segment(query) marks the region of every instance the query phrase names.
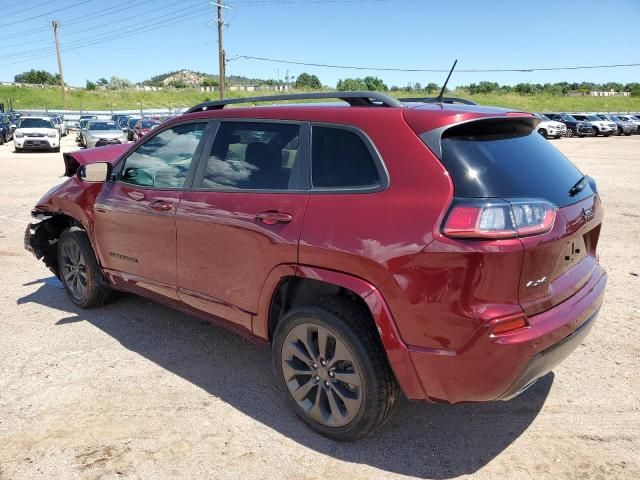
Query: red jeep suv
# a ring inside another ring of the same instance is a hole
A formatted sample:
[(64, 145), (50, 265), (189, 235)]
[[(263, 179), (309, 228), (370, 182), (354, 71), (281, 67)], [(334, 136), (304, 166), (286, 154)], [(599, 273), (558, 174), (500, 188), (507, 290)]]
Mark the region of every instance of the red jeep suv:
[[(84, 309), (107, 303), (113, 290), (133, 292), (228, 327), (252, 339), (271, 343), (276, 380), (299, 416), (315, 431), (340, 441), (363, 437), (391, 416), (402, 392), (411, 400), (451, 402), (505, 400), (515, 397), (569, 355), (588, 334), (602, 302), (607, 277), (595, 253), (604, 212), (594, 183), (535, 131), (538, 119), (529, 113), (466, 104), (400, 101), (375, 92), (333, 92), (208, 102), (166, 122), (133, 144), (109, 146), (64, 154), (68, 180), (44, 195), (31, 214), (40, 222), (28, 225), (24, 244), (60, 278), (71, 301)], [(336, 98), (347, 102), (223, 108), (234, 103)]]

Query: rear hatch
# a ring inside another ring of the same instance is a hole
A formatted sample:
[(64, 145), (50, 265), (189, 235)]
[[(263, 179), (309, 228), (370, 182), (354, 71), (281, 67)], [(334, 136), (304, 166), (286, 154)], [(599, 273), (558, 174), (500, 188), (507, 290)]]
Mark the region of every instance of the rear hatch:
[[(501, 213), (501, 205), (507, 205), (506, 223), (520, 224), (512, 238), (517, 237), (524, 247), (524, 251), (519, 288), (519, 302), (528, 316), (545, 311), (572, 296), (586, 284), (598, 268), (596, 250), (602, 219), (602, 210), (594, 181), (585, 176), (561, 153), (549, 142), (535, 132), (536, 119), (524, 117), (506, 118), (473, 120), (444, 130), (440, 137), (440, 158), (452, 177), (455, 190), (454, 210), (457, 204), (470, 205), (481, 203), (494, 205), (487, 215), (477, 218), (476, 224), (495, 220), (495, 212)], [(497, 233), (492, 240), (507, 238), (510, 234), (489, 229), (486, 239), (491, 239), (492, 231)], [(429, 144), (428, 133), (420, 136)], [(465, 234), (466, 238), (473, 238), (473, 232)]]

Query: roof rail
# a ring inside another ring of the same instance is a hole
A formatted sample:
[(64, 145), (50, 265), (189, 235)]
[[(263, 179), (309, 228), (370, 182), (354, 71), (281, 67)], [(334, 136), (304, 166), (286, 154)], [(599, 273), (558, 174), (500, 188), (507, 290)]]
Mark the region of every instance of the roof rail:
[(350, 91), (351, 92), (322, 92), (295, 94), (272, 95), (255, 97), (237, 98), (215, 101), (204, 102), (189, 109), (186, 113), (191, 113), (203, 111), (221, 109), (228, 105), (234, 104), (247, 103), (267, 102), (287, 100), (339, 99), (343, 100), (352, 106), (373, 106), (396, 107), (404, 107), (404, 105), (396, 99), (387, 95), (376, 92), (372, 92)]
[(436, 97), (413, 97), (409, 98), (400, 98), (399, 100), (402, 102), (409, 102), (432, 103), (436, 103), (459, 104), (472, 105), (476, 105), (478, 104), (470, 100), (456, 97), (444, 97), (440, 99)]

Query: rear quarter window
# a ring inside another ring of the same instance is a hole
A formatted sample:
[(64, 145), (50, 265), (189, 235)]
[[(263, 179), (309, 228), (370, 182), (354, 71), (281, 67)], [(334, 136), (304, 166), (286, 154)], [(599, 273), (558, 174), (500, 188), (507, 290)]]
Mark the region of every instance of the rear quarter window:
[(323, 126), (312, 126), (312, 184), (314, 188), (327, 189), (374, 189), (383, 186), (383, 176), (380, 163), (374, 158), (375, 154), (373, 150), (358, 133), (349, 129)]

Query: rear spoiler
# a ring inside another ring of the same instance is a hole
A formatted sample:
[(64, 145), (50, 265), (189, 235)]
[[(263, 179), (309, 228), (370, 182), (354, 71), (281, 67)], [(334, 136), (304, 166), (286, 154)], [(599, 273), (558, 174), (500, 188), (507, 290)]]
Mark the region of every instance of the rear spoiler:
[(486, 117), (476, 118), (448, 125), (425, 132), (419, 135), (422, 140), (432, 151), (438, 158), (442, 158), (441, 139), (446, 137), (457, 136), (480, 135), (490, 133), (516, 133), (520, 132), (529, 133), (540, 123), (540, 119), (528, 113), (522, 112), (508, 112), (506, 116)]
[(65, 169), (64, 176), (70, 177), (76, 174), (78, 168), (82, 165), (99, 162), (107, 162), (113, 165), (121, 158), (123, 153), (129, 149), (131, 144), (116, 144), (84, 150), (79, 150), (71, 152), (63, 153), (63, 158), (65, 165)]

